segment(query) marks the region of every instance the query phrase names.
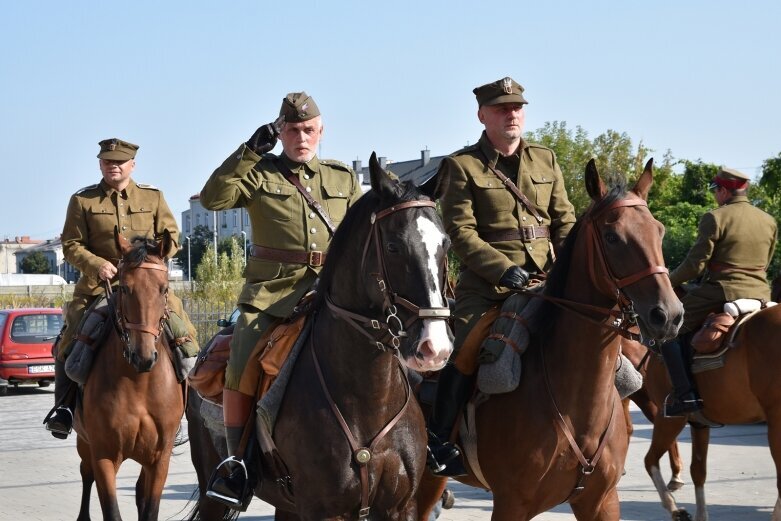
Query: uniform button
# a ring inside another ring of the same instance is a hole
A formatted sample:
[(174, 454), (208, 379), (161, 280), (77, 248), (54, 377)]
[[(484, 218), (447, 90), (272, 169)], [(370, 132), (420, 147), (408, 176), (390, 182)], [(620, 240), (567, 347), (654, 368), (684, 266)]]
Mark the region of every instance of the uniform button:
[(241, 160), (242, 156), (241, 154), (238, 154), (236, 157), (237, 160)]
[(303, 176), (305, 180), (309, 180), (310, 178), (310, 176), (306, 174)]
[(278, 187), (276, 190), (276, 193), (280, 193), (281, 191)]
[(126, 230), (126, 226), (122, 226), (122, 230)]
[(125, 217), (125, 215), (124, 214), (120, 214), (120, 217)]
[(310, 229), (310, 233), (315, 234), (317, 231), (317, 229), (313, 227), (313, 228)]
[(343, 195), (341, 191), (337, 193), (339, 194), (337, 195), (342, 196)]
[(541, 179), (544, 181), (548, 180), (544, 177)]
[(307, 192), (311, 192), (312, 191), (311, 187), (307, 186), (306, 189)]
[(123, 206), (123, 203), (120, 202), (119, 205), (120, 207)]
[(533, 251), (533, 246), (529, 246), (528, 249), (529, 251)]
[(492, 183), (489, 182), (488, 185), (490, 188), (492, 185)]
[(523, 215), (522, 220), (526, 221), (528, 219), (524, 216)]
[(311, 243), (310, 247), (311, 249), (315, 249), (317, 246), (317, 244), (315, 243)]
[(311, 212), (308, 217), (310, 218), (310, 219), (315, 217), (315, 213), (313, 212)]

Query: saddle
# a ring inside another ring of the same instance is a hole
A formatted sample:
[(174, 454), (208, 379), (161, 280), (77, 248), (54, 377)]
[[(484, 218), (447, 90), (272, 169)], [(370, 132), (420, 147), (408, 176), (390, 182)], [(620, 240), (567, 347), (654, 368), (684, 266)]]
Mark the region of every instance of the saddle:
[(740, 299), (724, 304), (723, 313), (710, 313), (701, 327), (692, 337), (691, 344), (694, 353), (691, 371), (695, 374), (723, 367), (726, 355), (729, 350), (736, 347), (735, 338), (741, 326), (755, 314), (765, 308), (775, 306), (776, 302), (766, 302), (754, 299)]

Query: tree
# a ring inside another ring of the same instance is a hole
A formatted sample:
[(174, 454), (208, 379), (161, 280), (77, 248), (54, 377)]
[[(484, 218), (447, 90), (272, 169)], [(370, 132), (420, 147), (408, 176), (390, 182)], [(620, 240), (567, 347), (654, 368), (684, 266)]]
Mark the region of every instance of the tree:
[(208, 244), (201, 260), (196, 269), (196, 275), (193, 293), (196, 298), (223, 303), (232, 303), (236, 301), (243, 281), (244, 260), (243, 249), (236, 238), (230, 238), (230, 255), (226, 252), (216, 254), (212, 244)]
[(684, 161), (684, 170), (680, 198), (684, 200), (696, 205), (707, 206), (711, 208), (715, 206), (715, 200), (708, 187), (720, 169), (717, 165), (702, 162), (699, 158), (696, 162), (688, 161)]
[(191, 235), (189, 243), (184, 237), (180, 237), (180, 244), (181, 248), (175, 257), (179, 261), (179, 265), (183, 267), (185, 277), (189, 277), (188, 268), (188, 246), (191, 250), (189, 257), (190, 265), (194, 268), (198, 266), (201, 262), (208, 245), (212, 244), (213, 238), (213, 232), (207, 227), (202, 225), (195, 226)]
[(44, 253), (39, 251), (36, 251), (24, 257), (24, 258), (21, 262), (21, 268), (23, 273), (30, 274), (48, 274), (52, 273), (51, 267), (48, 259)]

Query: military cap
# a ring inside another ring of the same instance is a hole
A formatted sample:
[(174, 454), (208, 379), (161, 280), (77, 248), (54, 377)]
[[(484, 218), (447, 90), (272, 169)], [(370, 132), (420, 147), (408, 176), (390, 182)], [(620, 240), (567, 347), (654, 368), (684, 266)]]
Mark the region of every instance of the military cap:
[(710, 189), (715, 190), (720, 186), (730, 190), (737, 190), (747, 188), (750, 178), (746, 174), (734, 169), (725, 167), (721, 167), (719, 171), (710, 184)]
[(139, 146), (116, 138), (99, 141), (100, 151), (97, 157), (101, 159), (126, 161), (127, 160), (134, 159)]
[(477, 99), (479, 106), (488, 105), (494, 105), (504, 103), (515, 103), (526, 104), (528, 103), (522, 95), (524, 88), (510, 77), (505, 78), (475, 88), (473, 91)]
[(314, 118), (320, 115), (320, 112), (312, 97), (303, 92), (295, 92), (287, 94), (283, 100), (279, 115), (284, 117), (286, 122), (303, 122)]

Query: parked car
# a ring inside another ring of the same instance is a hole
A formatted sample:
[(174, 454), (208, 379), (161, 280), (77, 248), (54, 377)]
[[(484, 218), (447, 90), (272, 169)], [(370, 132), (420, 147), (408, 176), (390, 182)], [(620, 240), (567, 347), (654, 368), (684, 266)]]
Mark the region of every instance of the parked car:
[(62, 310), (58, 308), (23, 308), (0, 310), (0, 395), (6, 395), (9, 387), (30, 383), (45, 387), (54, 381), (54, 360), (51, 353), (52, 345), (63, 324)]

